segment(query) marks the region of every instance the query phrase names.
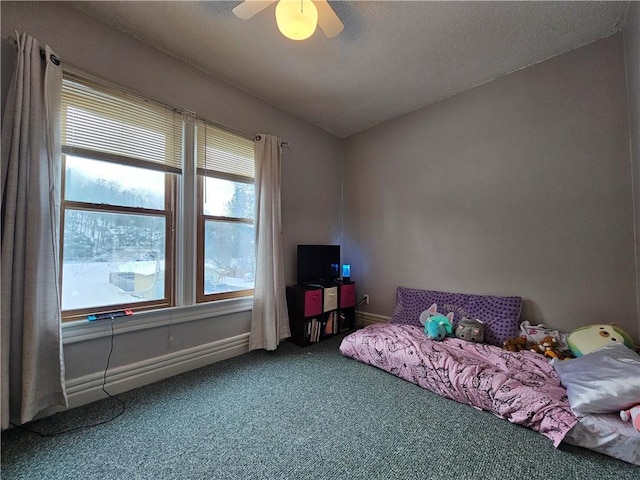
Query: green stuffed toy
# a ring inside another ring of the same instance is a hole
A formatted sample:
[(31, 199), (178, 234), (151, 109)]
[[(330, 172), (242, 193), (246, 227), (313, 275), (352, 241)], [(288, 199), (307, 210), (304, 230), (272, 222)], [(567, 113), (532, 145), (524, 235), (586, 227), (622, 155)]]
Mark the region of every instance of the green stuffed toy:
[(424, 331), (429, 339), (437, 341), (441, 341), (447, 336), (453, 336), (453, 330), (452, 323), (454, 312), (450, 312), (447, 316), (437, 313), (437, 305), (434, 303), (431, 307), (420, 315), (420, 322), (424, 327)]
[(597, 349), (613, 343), (621, 343), (629, 348), (633, 349), (634, 345), (632, 338), (625, 330), (613, 324), (597, 324), (580, 327), (570, 333), (567, 339), (568, 345), (575, 357), (580, 357), (589, 353)]

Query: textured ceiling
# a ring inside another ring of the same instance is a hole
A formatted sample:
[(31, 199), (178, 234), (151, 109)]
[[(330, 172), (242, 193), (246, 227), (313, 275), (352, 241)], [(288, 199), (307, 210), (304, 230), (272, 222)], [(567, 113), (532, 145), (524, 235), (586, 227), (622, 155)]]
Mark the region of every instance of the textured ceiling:
[(346, 26), (341, 34), (329, 40), (319, 29), (308, 41), (296, 42), (284, 38), (276, 28), (273, 4), (250, 20), (240, 20), (230, 11), (240, 1), (84, 2), (69, 2), (76, 8), (188, 63), (340, 137), (344, 137), (408, 112), (621, 30), (629, 2), (513, 2), (353, 1), (329, 2)]

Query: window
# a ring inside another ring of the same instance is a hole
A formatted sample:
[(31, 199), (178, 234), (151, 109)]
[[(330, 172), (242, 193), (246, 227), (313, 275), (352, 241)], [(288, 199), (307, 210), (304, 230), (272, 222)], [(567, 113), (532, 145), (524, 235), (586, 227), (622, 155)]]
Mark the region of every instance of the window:
[(64, 320), (85, 318), (87, 314), (124, 308), (136, 310), (173, 306), (175, 197), (177, 175), (182, 171), (182, 116), (172, 110), (135, 96), (65, 74), (63, 82), (61, 121), (63, 153), (61, 217), (61, 299)]
[(61, 122), (63, 153), (61, 214), (61, 295), (63, 320), (85, 319), (88, 314), (125, 309), (140, 311), (253, 295), (255, 267), (254, 222), (254, 166), (253, 141), (225, 131), (201, 120), (193, 122), (181, 112), (103, 83), (93, 81), (65, 72), (63, 83)]
[(224, 131), (204, 122), (198, 122), (197, 129), (198, 218), (197, 240), (198, 246), (197, 298), (198, 302), (249, 295), (253, 293), (255, 266), (254, 191), (254, 164), (253, 141)]

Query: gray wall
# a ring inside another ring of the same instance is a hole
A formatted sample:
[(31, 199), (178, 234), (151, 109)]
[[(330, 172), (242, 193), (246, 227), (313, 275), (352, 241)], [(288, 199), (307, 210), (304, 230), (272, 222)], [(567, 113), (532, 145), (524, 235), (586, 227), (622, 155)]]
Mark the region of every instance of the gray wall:
[[(340, 243), (342, 228), (341, 172), (342, 166), (342, 144), (340, 139), (235, 88), (59, 2), (3, 2), (2, 7), (2, 64), (3, 96), (5, 92), (5, 71), (12, 69), (12, 55), (6, 55), (8, 39), (16, 30), (30, 34), (44, 44), (50, 45), (63, 61), (170, 105), (190, 110), (214, 122), (251, 135), (260, 132), (276, 135), (289, 142), (291, 147), (283, 152), (282, 192), (283, 230), (286, 257), (285, 266), (288, 283), (295, 283), (295, 248), (298, 243)], [(111, 366), (117, 367), (248, 332), (251, 313), (246, 312), (176, 325), (118, 334)], [(67, 379), (103, 370), (108, 349), (108, 336), (65, 345)]]
[(480, 294), (519, 295), (525, 299), (523, 318), (567, 331), (589, 323), (615, 322), (638, 339), (629, 130), (622, 35), (617, 35), (519, 71), (348, 138), (344, 149), (344, 230), (345, 261), (349, 260), (360, 293), (371, 294), (370, 313), (391, 316), (397, 286)]
[(625, 28), (623, 33), (627, 76), (627, 81), (629, 108), (630, 144), (632, 159), (634, 202), (635, 235), (637, 288), (636, 292), (638, 309), (640, 315), (640, 2), (631, 2), (627, 17)]

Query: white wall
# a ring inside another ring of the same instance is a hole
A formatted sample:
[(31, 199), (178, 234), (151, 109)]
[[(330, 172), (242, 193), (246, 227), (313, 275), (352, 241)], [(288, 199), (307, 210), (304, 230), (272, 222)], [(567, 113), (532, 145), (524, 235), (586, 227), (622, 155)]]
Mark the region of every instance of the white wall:
[(636, 290), (629, 131), (624, 56), (620, 34), (519, 71), (348, 138), (345, 143), (344, 257), (350, 260), (359, 292), (371, 294), (370, 313), (391, 316), (398, 286), (480, 294), (519, 295), (525, 299), (523, 318), (567, 331), (589, 323), (615, 322), (639, 339)]
[[(63, 61), (170, 105), (190, 110), (214, 122), (251, 135), (261, 132), (276, 135), (291, 144), (290, 148), (284, 150), (282, 180), (283, 231), (286, 257), (285, 268), (288, 283), (295, 283), (295, 253), (297, 243), (340, 243), (342, 230), (341, 189), (342, 147), (340, 139), (151, 47), (60, 2), (5, 2), (1, 3), (2, 23), (2, 94), (6, 95), (6, 72), (13, 70), (8, 39), (16, 30), (30, 34), (44, 44), (49, 44)], [(242, 338), (245, 345), (250, 319), (250, 302), (232, 302), (217, 308), (181, 309), (174, 314), (142, 315), (116, 325), (117, 332), (111, 366), (121, 370), (146, 368), (156, 360), (174, 358), (182, 352), (202, 351), (202, 357), (184, 367), (211, 360), (212, 349), (220, 356), (236, 354), (243, 349), (236, 347), (228, 351), (217, 345), (222, 340)], [(65, 328), (65, 355), (68, 381), (75, 382), (93, 379), (104, 369), (109, 346), (109, 325), (91, 325)], [(160, 321), (165, 325), (147, 328)]]

